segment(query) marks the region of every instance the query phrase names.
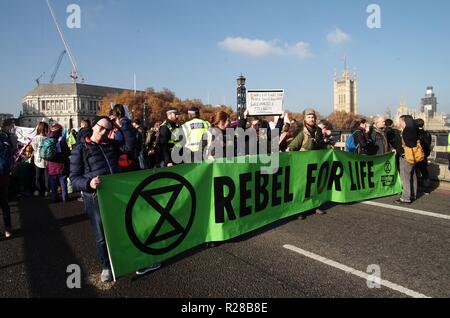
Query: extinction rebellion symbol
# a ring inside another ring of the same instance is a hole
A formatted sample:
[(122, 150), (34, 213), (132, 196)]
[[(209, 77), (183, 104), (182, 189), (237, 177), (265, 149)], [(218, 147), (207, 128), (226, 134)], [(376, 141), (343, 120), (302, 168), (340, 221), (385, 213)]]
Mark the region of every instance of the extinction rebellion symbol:
[(390, 161), (386, 161), (385, 166), (384, 164), (384, 169), (386, 173), (386, 174), (390, 174), (391, 170), (392, 172), (392, 167)]
[(192, 226), (194, 220), (196, 208), (196, 199), (195, 192), (191, 184), (184, 178), (177, 174), (169, 172), (162, 172), (151, 176), (143, 181), (134, 191), (127, 206), (126, 213), (126, 227), (128, 235), (135, 246), (144, 253), (152, 255), (163, 255), (177, 247), (185, 238)]
[(392, 171), (392, 166), (390, 161), (386, 161), (384, 165), (384, 170), (387, 175), (381, 176), (381, 182), (383, 186), (388, 187), (392, 186), (395, 182), (395, 175), (390, 175), (390, 174)]

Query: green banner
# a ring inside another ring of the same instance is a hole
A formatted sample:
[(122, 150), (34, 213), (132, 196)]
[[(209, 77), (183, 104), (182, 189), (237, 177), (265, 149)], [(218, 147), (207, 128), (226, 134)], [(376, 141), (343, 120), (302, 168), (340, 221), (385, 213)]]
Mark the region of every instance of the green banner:
[(98, 192), (101, 215), (114, 274), (116, 278), (167, 259), (206, 242), (227, 240), (257, 229), (280, 219), (316, 208), (326, 202), (349, 203), (401, 193), (401, 182), (395, 167), (395, 156), (391, 154), (380, 156), (359, 156), (335, 150), (280, 153), (278, 173), (264, 174), (261, 168), (269, 166), (257, 163), (216, 163), (188, 164), (171, 167), (102, 177), (102, 185)]

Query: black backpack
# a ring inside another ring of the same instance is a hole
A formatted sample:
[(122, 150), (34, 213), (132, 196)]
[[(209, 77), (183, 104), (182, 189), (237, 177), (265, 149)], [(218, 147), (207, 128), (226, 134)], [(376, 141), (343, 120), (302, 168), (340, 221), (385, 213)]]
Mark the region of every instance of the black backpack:
[(428, 131), (422, 130), (420, 130), (419, 133), (419, 139), (422, 147), (424, 151), (425, 157), (429, 157), (431, 153), (432, 136), (431, 135)]

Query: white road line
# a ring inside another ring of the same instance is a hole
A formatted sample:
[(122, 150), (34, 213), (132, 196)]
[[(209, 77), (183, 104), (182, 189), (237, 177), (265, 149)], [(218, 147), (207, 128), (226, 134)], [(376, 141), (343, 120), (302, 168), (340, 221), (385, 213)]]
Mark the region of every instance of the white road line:
[(397, 206), (370, 201), (364, 201), (359, 203), (374, 206), (379, 207), (406, 212), (422, 215), (427, 216), (444, 219), (449, 220), (450, 220), (450, 216), (448, 215), (440, 214), (421, 210), (417, 210), (405, 207)]
[[(373, 279), (373, 276), (363, 272), (339, 263), (318, 255), (299, 248), (291, 245), (284, 245), (283, 248), (290, 250), (307, 257), (325, 264), (341, 270), (367, 280)], [(427, 296), (404, 287), (394, 283), (384, 280), (380, 280), (378, 283), (381, 285), (411, 297), (416, 298), (432, 298)]]

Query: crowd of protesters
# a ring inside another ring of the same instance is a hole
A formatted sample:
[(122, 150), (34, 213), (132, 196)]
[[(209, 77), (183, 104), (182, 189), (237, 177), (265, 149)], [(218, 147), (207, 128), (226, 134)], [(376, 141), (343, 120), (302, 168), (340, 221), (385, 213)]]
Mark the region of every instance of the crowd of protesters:
[[(98, 253), (102, 267), (101, 279), (103, 283), (112, 280), (112, 276), (96, 191), (101, 185), (101, 176), (162, 167), (170, 167), (181, 162), (174, 162), (174, 152), (178, 152), (186, 163), (202, 161), (207, 158), (214, 160), (273, 151), (274, 129), (278, 130), (277, 151), (285, 152), (322, 150), (336, 147), (331, 124), (328, 120), (318, 120), (315, 109), (305, 109), (303, 122), (291, 121), (285, 113), (269, 122), (266, 118), (249, 116), (248, 110), (238, 120), (232, 121), (229, 114), (223, 111), (217, 111), (209, 121), (201, 118), (199, 109), (193, 106), (188, 113), (189, 119), (181, 125), (177, 108), (166, 111), (167, 118), (163, 123), (157, 122), (149, 130), (138, 120), (131, 121), (124, 106), (119, 104), (112, 107), (109, 116), (99, 117), (92, 123), (84, 119), (78, 132), (72, 129), (65, 134), (62, 126), (56, 123), (50, 125), (44, 122), (39, 123), (36, 129), (36, 136), (19, 152), (14, 165), (14, 154), (19, 150), (11, 132), (13, 122), (7, 119), (3, 122), (0, 134), (0, 202), (3, 213), (6, 238), (11, 236), (11, 220), (8, 202), (11, 170), (20, 178), (19, 194), (45, 197), (50, 194), (53, 201), (68, 202), (70, 189), (83, 195), (78, 200), (83, 201), (94, 231)], [(410, 116), (400, 116), (400, 130), (393, 128), (393, 120), (377, 116), (371, 125), (364, 119), (354, 121), (346, 143), (346, 151), (362, 155), (380, 155), (396, 152), (397, 167), (403, 184), (403, 193), (396, 203), (409, 204), (417, 199), (417, 173), (423, 180), (426, 195), (431, 190), (426, 161), (431, 151), (431, 135), (423, 129), (423, 120), (415, 120)], [(229, 138), (230, 128), (233, 133), (237, 128), (246, 135), (254, 134), (257, 142), (253, 146), (246, 137), (244, 147), (237, 148), (238, 132)], [(162, 264), (154, 264), (135, 273), (142, 274), (159, 268)], [(319, 207), (315, 214), (325, 214)], [(268, 147), (260, 150), (262, 144)]]

